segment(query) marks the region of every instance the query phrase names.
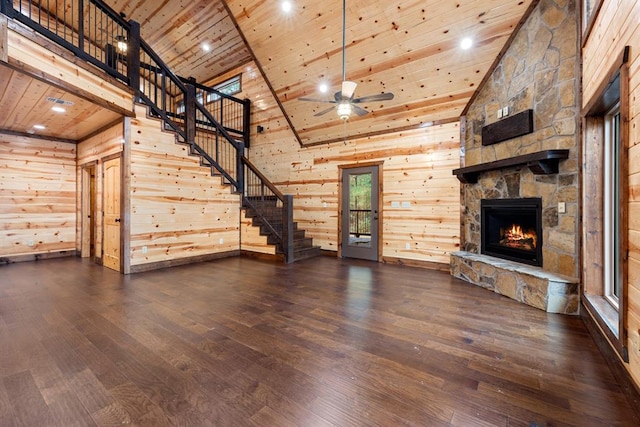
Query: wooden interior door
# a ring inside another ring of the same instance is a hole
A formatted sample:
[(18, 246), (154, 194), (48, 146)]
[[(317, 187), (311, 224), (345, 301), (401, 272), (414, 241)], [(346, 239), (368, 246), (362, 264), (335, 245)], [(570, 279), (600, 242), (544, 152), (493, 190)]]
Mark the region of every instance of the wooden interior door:
[(121, 165), (120, 158), (115, 158), (104, 162), (104, 204), (103, 231), (104, 235), (103, 252), (103, 265), (117, 271), (121, 271), (121, 217), (120, 205), (121, 191)]
[(342, 169), (341, 192), (342, 196), (341, 207), (341, 257), (347, 257), (378, 261), (379, 255), (379, 166), (373, 166), (346, 168)]

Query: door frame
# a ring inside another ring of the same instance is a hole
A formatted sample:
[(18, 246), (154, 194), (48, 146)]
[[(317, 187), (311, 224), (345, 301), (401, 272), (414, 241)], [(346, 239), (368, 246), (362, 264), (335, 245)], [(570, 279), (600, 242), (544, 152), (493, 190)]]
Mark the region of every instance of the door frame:
[(338, 180), (338, 249), (338, 257), (342, 258), (342, 230), (343, 202), (342, 198), (343, 194), (343, 169), (350, 169), (370, 167), (377, 167), (378, 173), (378, 232), (376, 237), (378, 245), (377, 262), (382, 261), (383, 233), (383, 176), (383, 167), (384, 161), (374, 161), (372, 162), (365, 162), (352, 164), (338, 165), (338, 171), (339, 175)]
[(124, 273), (125, 264), (124, 261), (125, 256), (124, 251), (125, 247), (123, 238), (125, 225), (123, 220), (125, 211), (123, 205), (124, 184), (123, 180), (124, 168), (123, 169), (124, 157), (120, 151), (119, 153), (101, 158), (100, 161), (100, 177), (102, 190), (101, 199), (102, 208), (101, 209), (101, 252), (100, 256), (102, 261), (102, 265), (104, 265), (105, 237), (105, 215), (104, 217), (106, 203), (105, 178), (105, 163), (112, 160), (119, 159), (120, 163), (120, 186), (119, 190), (120, 218), (119, 226), (120, 230), (119, 243), (120, 248), (119, 272)]
[[(87, 258), (91, 256), (91, 245), (94, 244), (94, 251), (96, 250), (95, 239), (97, 231), (97, 200), (94, 200), (92, 205), (91, 191), (94, 190), (94, 195), (98, 195), (97, 187), (99, 166), (97, 161), (93, 161), (80, 166), (81, 176), (81, 206), (80, 213), (81, 217), (80, 222), (80, 252), (82, 258)], [(91, 188), (91, 169), (93, 169), (94, 178), (94, 189)], [(88, 215), (92, 215), (94, 226), (92, 231), (90, 226), (91, 222)], [(93, 255), (96, 260), (100, 257), (95, 251)], [(92, 233), (94, 237), (93, 242), (91, 238)]]

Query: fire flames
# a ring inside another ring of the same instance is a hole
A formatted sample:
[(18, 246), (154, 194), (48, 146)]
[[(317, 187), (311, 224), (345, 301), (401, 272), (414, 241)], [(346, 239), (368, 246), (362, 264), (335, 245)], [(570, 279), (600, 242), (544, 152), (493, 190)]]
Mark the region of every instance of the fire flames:
[(534, 230), (523, 230), (521, 226), (517, 224), (512, 224), (511, 226), (501, 230), (501, 234), (500, 245), (513, 248), (528, 250), (535, 250), (537, 243), (537, 237)]

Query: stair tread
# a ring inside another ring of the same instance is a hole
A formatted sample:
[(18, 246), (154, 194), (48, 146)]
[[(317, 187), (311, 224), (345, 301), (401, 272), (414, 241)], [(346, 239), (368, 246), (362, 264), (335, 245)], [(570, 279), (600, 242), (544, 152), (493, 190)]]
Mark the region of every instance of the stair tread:
[(298, 251), (294, 251), (294, 261), (311, 258), (316, 256), (320, 256), (322, 254), (321, 252), (321, 248), (318, 246), (314, 246), (312, 247), (303, 249), (303, 250)]

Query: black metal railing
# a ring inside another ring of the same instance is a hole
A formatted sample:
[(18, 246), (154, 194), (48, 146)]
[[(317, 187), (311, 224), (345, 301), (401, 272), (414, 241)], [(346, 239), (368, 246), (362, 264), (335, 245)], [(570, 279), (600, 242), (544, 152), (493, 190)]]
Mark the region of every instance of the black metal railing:
[(349, 233), (352, 235), (359, 236), (364, 235), (366, 236), (371, 235), (371, 210), (369, 209), (361, 210), (363, 209), (350, 209)]
[(250, 100), (241, 100), (212, 88), (199, 84), (192, 80), (187, 80), (185, 83), (194, 85), (196, 90), (195, 97), (197, 104), (207, 111), (209, 115), (214, 121), (218, 123), (236, 140), (242, 140), (247, 148), (250, 146), (250, 125), (249, 121), (250, 117)]
[(253, 210), (260, 218), (264, 226), (274, 239), (279, 250), (284, 253), (286, 262), (292, 262), (294, 257), (293, 248), (294, 229), (293, 216), (293, 196), (283, 194), (268, 180), (257, 169), (249, 160), (243, 157), (242, 161), (244, 168), (245, 187), (244, 191), (243, 204)]
[(126, 56), (126, 42), (129, 38), (129, 23), (103, 2), (99, 0), (44, 0), (40, 1), (32, 0), (0, 0), (2, 4), (2, 13), (29, 27), (72, 52), (78, 57), (102, 69), (111, 75), (128, 84), (127, 69), (127, 61), (119, 61), (118, 56)]
[(183, 142), (193, 142), (189, 138), (187, 127), (187, 110), (180, 113), (178, 108), (181, 102), (184, 102), (187, 96), (188, 88), (144, 41), (132, 38), (130, 50), (137, 50), (137, 56), (133, 51), (131, 56), (139, 57), (139, 67), (131, 69), (129, 76), (132, 83), (137, 83), (137, 95), (150, 109), (152, 115), (162, 118), (168, 127), (178, 133)]
[[(190, 126), (196, 131), (191, 140), (193, 141), (193, 147), (202, 157), (207, 162), (221, 175), (226, 182), (232, 184), (238, 192), (242, 192), (244, 188), (244, 169), (241, 164), (244, 153), (244, 142), (241, 140), (237, 140), (212, 117), (207, 109), (195, 102), (195, 113), (194, 117), (198, 126)], [(191, 96), (195, 88), (192, 86), (188, 86)]]

